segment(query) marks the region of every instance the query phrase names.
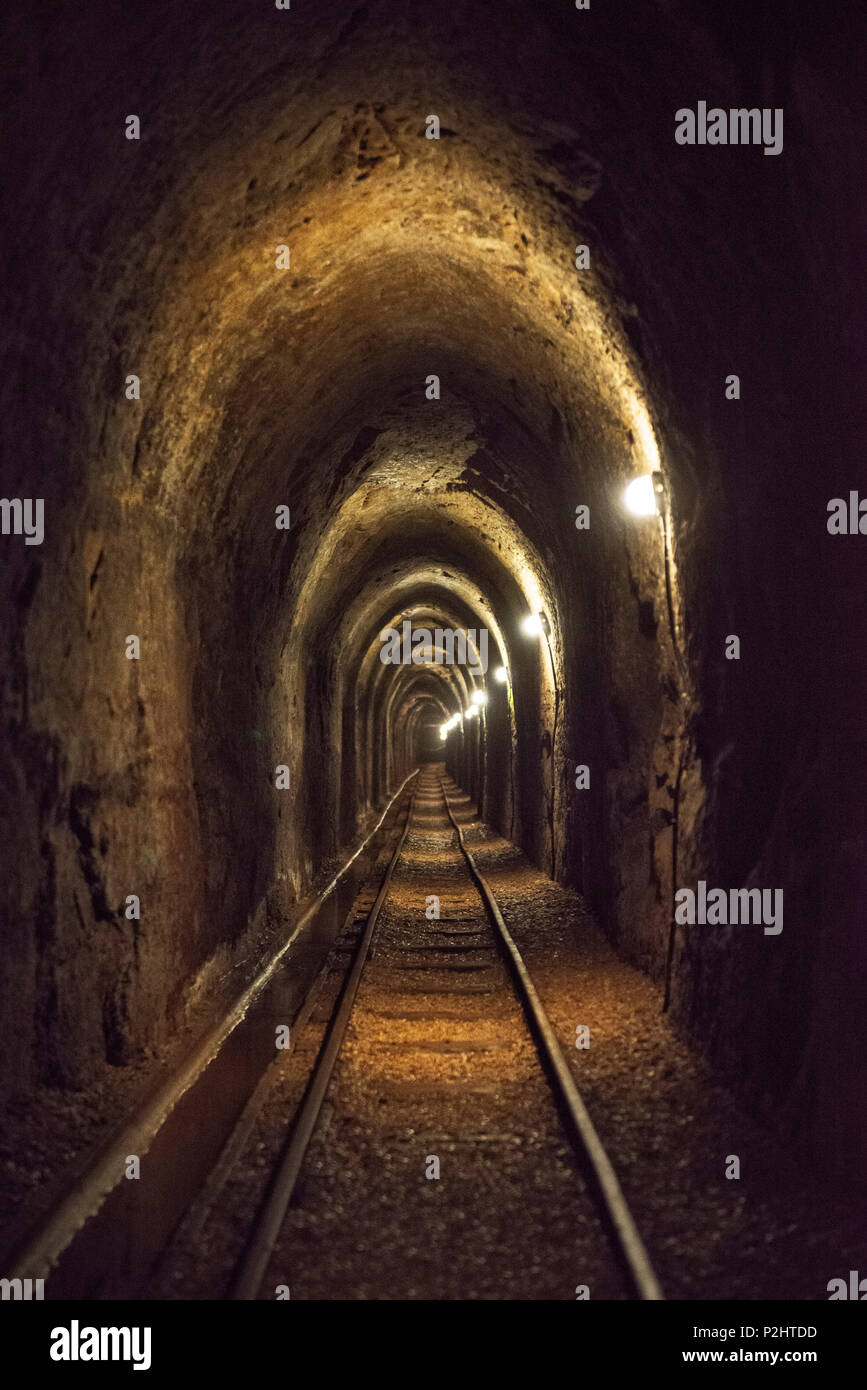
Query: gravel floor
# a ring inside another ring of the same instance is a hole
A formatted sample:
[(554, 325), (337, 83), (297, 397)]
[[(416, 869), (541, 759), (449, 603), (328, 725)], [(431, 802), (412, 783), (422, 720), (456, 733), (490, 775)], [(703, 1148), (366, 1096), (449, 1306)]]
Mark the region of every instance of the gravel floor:
[[(322, 1117), (263, 1286), (264, 1299), (286, 1284), (293, 1299), (575, 1299), (578, 1285), (587, 1285), (591, 1299), (625, 1298), (626, 1289), (563, 1131), (487, 919), (446, 816), (435, 775), (423, 771), (409, 835), (388, 895)], [(661, 1016), (658, 987), (618, 959), (575, 894), (559, 888), (480, 822), (462, 792), (446, 784), (469, 848), (498, 898), (614, 1165), (668, 1298), (826, 1299), (828, 1279), (867, 1266), (866, 1229), (823, 1184), (745, 1115)], [(371, 903), (367, 894), (336, 945), (293, 1049), (270, 1067), (231, 1155), (193, 1211), (146, 1297), (221, 1298), (325, 1032), (360, 921)], [(440, 920), (427, 920), (424, 904), (431, 893), (440, 897)], [(726, 1157), (740, 1156), (741, 1180), (725, 1179)], [(590, 1027), (590, 1049), (575, 1049), (576, 1026)]]
[[(676, 1035), (662, 1013), (659, 987), (617, 957), (577, 895), (559, 887), (530, 865), (520, 851), (479, 822), (466, 797), (455, 788), (468, 847), (495, 894), (505, 920), (520, 949), (625, 1192), (667, 1296), (673, 1299), (760, 1299), (827, 1300), (827, 1281), (852, 1269), (867, 1270), (867, 1217), (861, 1202), (857, 1211), (825, 1183), (822, 1175), (743, 1111), (726, 1088), (716, 1082), (704, 1060)], [(575, 1049), (578, 1024), (590, 1027), (590, 1049)], [(729, 1154), (740, 1157), (740, 1180), (724, 1177)]]

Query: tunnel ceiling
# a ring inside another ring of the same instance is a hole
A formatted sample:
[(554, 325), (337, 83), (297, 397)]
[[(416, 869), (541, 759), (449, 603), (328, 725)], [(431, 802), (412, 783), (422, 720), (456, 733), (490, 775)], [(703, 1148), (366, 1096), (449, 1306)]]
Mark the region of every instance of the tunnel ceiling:
[[(440, 509), (470, 538), (509, 553), (517, 539), (551, 534), (551, 512), (590, 476), (607, 467), (617, 482), (654, 446), (639, 376), (598, 245), (589, 271), (575, 271), (574, 247), (584, 239), (582, 208), (599, 183), (600, 166), (574, 143), (574, 131), (526, 120), (528, 83), (538, 104), (540, 72), (531, 54), (510, 58), (510, 110), (495, 61), (481, 73), (478, 52), (447, 30), (418, 49), (417, 35), (384, 7), (341, 15), (292, 16), (291, 53), (275, 54), (273, 23), (235, 18), (238, 51), (197, 54), (210, 95), (187, 73), (163, 68), (159, 91), (136, 90), (149, 142), (114, 160), (100, 199), (98, 149), (88, 150), (87, 220), (70, 231), (81, 252), (103, 238), (109, 208), (112, 244), (100, 246), (83, 345), (101, 383), (132, 369), (142, 378), (141, 405), (106, 398), (85, 448), (92, 488), (116, 489), (118, 456), (129, 460), (123, 507), (170, 515), (179, 549), (219, 548), (255, 566), (262, 551), (262, 527), (278, 499), (290, 505), (309, 553), (343, 555), (338, 581), (351, 593), (360, 536), (376, 535), (386, 564), (389, 541), (414, 525), (431, 529), (430, 557), (438, 556), (433, 514)], [(116, 63), (108, 62), (92, 99), (130, 105), (127, 70), (139, 37), (119, 31)], [(162, 15), (150, 40), (171, 55), (173, 22)], [(138, 157), (160, 165), (159, 190), (143, 187)], [(427, 374), (440, 377), (442, 400), (423, 401)], [(442, 121), (440, 141), (424, 138), (429, 109)], [(552, 487), (543, 498), (533, 480), (545, 459)], [(279, 244), (290, 246), (291, 270), (274, 268)], [(550, 33), (540, 33), (550, 83)], [(111, 322), (111, 353), (101, 332)]]
[[(616, 486), (659, 462), (644, 385), (603, 248), (582, 217), (603, 172), (570, 127), (545, 115), (552, 60), (550, 32), (508, 9), (495, 36), (499, 57), (445, 27), (424, 40), (386, 5), (341, 14), (292, 15), (292, 44), (275, 52), (273, 21), (226, 19), (240, 51), (196, 52), (173, 40), (175, 18), (159, 13), (148, 38), (170, 56), (154, 91), (128, 85), (141, 36), (123, 28), (92, 92), (99, 105), (140, 104), (147, 142), (111, 156), (98, 127), (60, 178), (57, 203), (69, 208), (67, 180), (82, 157), (88, 169), (82, 223), (69, 229), (81, 263), (93, 271), (80, 347), (101, 396), (81, 425), (80, 478), (67, 469), (71, 507), (110, 516), (137, 540), (142, 571), (173, 557), (185, 589), (176, 622), (189, 630), (204, 621), (214, 594), (228, 589), (249, 615), (265, 685), (297, 675), (284, 695), (287, 715), (302, 703), (300, 655), (356, 665), (372, 639), (350, 617), (368, 589), (389, 601), (388, 582), (414, 564), (419, 577), (437, 568), (439, 588), (476, 588), (501, 629), (525, 612), (562, 607), (563, 523), (579, 501), (608, 506)], [(110, 540), (85, 524), (84, 563), (103, 583), (111, 576)], [(141, 402), (128, 402), (112, 388), (132, 370), (141, 378)], [(569, 104), (594, 109), (592, 70)], [(291, 507), (292, 531), (274, 534), (276, 505)], [(574, 252), (584, 242), (592, 248), (590, 268), (576, 270)], [(424, 137), (429, 113), (440, 120), (440, 140)], [(439, 378), (440, 399), (425, 398), (429, 375)], [(276, 268), (279, 246), (289, 247), (290, 269)], [(156, 188), (135, 162), (160, 171)], [(523, 42), (512, 51), (510, 30), (518, 24)], [(150, 578), (152, 612), (164, 607)], [(594, 536), (585, 556), (600, 563)], [(171, 70), (184, 49), (185, 69)]]
[[(8, 1067), (82, 1079), (100, 1056), (123, 1061), (163, 1039), (224, 981), (262, 959), (298, 906), (374, 821), (410, 765), (414, 732), (466, 704), (476, 679), (464, 669), (383, 666), (379, 634), (407, 614), (491, 631), (490, 663), (509, 667), (509, 690), (492, 693), (484, 748), (453, 767), (487, 819), (554, 877), (580, 889), (622, 951), (658, 979), (672, 966), (680, 1017), (727, 1053), (718, 1013), (752, 969), (774, 990), (774, 964), (668, 955), (668, 911), (676, 872), (746, 881), (767, 859), (797, 880), (804, 855), (781, 848), (804, 786), (820, 802), (836, 757), (827, 728), (861, 739), (863, 685), (845, 669), (851, 556), (801, 543), (827, 502), (829, 459), (849, 457), (860, 389), (857, 317), (846, 293), (859, 263), (826, 193), (845, 176), (855, 126), (833, 83), (846, 25), (809, 44), (806, 17), (738, 1), (719, 10), (677, 0), (625, 5), (482, 3), (421, 10), (389, 0), (290, 8), (223, 0), (90, 7), (28, 25), (16, 0), (2, 19), (13, 78), (2, 175), (18, 195), (1, 308), (12, 329), (2, 386), (6, 494), (46, 497), (48, 523), (41, 551), (11, 550), (0, 583), (20, 619), (4, 631), (9, 860), (40, 865), (38, 884), (16, 870), (7, 885), (10, 920), (22, 923), (9, 973)], [(785, 107), (793, 157), (766, 158), (758, 149), (687, 150), (673, 140), (673, 112), (698, 100)], [(639, 525), (622, 512), (623, 485), (658, 468), (665, 476), (671, 515)], [(781, 1048), (786, 1007), (741, 1022), (744, 1051)], [(133, 938), (115, 911), (131, 883), (142, 883), (154, 926)], [(814, 1023), (779, 1072), (818, 1087)], [(789, 944), (794, 1013), (829, 1018)], [(548, 614), (551, 643), (521, 637), (522, 616)], [(739, 633), (750, 673), (721, 657), (727, 633)], [(594, 764), (593, 796), (573, 796), (575, 766)], [(294, 795), (274, 799), (274, 767), (290, 768)], [(723, 392), (731, 371), (745, 384), (736, 408)], [(141, 636), (143, 660), (125, 660), (127, 633)], [(141, 140), (123, 138), (128, 114), (141, 117)], [(87, 924), (114, 923), (109, 947)], [(576, 528), (576, 506), (590, 507), (590, 529)], [(804, 681), (807, 659), (826, 681)]]

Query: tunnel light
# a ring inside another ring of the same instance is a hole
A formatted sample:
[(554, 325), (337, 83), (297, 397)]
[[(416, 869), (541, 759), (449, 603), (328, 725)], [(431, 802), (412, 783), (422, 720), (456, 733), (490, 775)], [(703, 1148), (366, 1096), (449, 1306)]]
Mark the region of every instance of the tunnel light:
[(440, 738), (442, 742), (447, 740), (449, 730), (447, 726), (443, 726), (440, 730)]
[(550, 632), (550, 627), (545, 614), (541, 612), (540, 613), (527, 615), (521, 622), (521, 629), (524, 634), (528, 636), (541, 636)]
[(486, 705), (488, 701), (488, 697), (485, 691), (481, 690), (476, 690), (471, 697), (474, 704), (480, 707)]
[(657, 514), (658, 508), (657, 488), (655, 484), (656, 475), (646, 474), (634, 479), (626, 488), (623, 496), (625, 505), (628, 511), (637, 516), (651, 516)]
[(494, 673), (494, 678), (498, 683), (505, 684), (508, 682), (508, 669), (504, 666), (499, 666)]
[(479, 709), (477, 705), (471, 704), (465, 712), (465, 718), (468, 719), (478, 717)]

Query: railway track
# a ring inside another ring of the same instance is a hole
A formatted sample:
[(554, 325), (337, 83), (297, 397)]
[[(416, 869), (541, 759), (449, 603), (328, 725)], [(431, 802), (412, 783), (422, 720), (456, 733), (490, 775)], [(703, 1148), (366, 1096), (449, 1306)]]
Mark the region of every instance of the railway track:
[[(620, 1186), (500, 909), (469, 848), (454, 805), (438, 773), (423, 769), (376, 896), (368, 891), (335, 946), (326, 974), (344, 976), (324, 1024), (307, 1085), (227, 1291), (231, 1299), (275, 1298), (278, 1288), (300, 1297), (354, 1296), (382, 1296), (365, 1277), (365, 1255), (406, 1297), (424, 1293), (425, 1276), (413, 1279), (413, 1263), (450, 1260), (460, 1248), (447, 1205), (453, 1201), (469, 1235), (478, 1216), (482, 1247), (510, 1224), (530, 1262), (573, 1271), (574, 1281), (562, 1294), (659, 1300), (663, 1295)], [(441, 1185), (456, 1178), (452, 1194), (436, 1205), (427, 1187), (432, 1175)], [(560, 1206), (561, 1221), (540, 1223), (540, 1199)], [(470, 1296), (495, 1297), (490, 1282), (475, 1276)], [(509, 1193), (519, 1194), (527, 1190), (526, 1206), (510, 1209)], [(344, 1266), (339, 1250), (341, 1239), (353, 1247)], [(390, 1214), (395, 1203), (403, 1214), (395, 1223)], [(408, 1260), (400, 1257), (416, 1231)], [(543, 1251), (553, 1235), (557, 1249)]]
[[(345, 903), (329, 898), (340, 876), (324, 892), (344, 922), (311, 986), (292, 1009), (291, 1049), (274, 1057), (274, 1022), (284, 1020), (293, 973), (282, 970), (301, 924), (225, 1020), (143, 1110), (124, 1127), (28, 1242), (14, 1274), (48, 1276), (47, 1297), (218, 1298), (601, 1298), (657, 1300), (663, 1295), (614, 1173), (512, 936), (464, 831), (460, 792), (433, 768), (423, 768), (396, 793), (372, 834), (374, 848)], [(144, 1153), (142, 1182), (116, 1184), (123, 1154)]]

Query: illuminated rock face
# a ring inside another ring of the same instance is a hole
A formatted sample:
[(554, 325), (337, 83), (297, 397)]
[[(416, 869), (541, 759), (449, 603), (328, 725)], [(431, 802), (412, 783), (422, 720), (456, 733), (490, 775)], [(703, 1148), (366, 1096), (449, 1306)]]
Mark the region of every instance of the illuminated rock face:
[[(827, 535), (827, 498), (848, 495), (854, 411), (864, 411), (851, 296), (857, 268), (836, 188), (856, 134), (833, 89), (830, 39), (792, 57), (781, 35), (763, 36), (778, 60), (761, 105), (786, 108), (786, 150), (685, 148), (675, 141), (675, 110), (758, 81), (751, 43), (713, 32), (677, 3), (636, 16), (472, 3), (438, 13), (388, 2), (312, 15), (219, 3), (154, 4), (118, 19), (91, 6), (72, 23), (22, 24), (10, 42), (28, 82), (3, 159), (17, 220), (2, 293), (14, 351), (4, 385), (4, 498), (44, 498), (44, 541), (4, 533), (4, 972), (2, 1074), (6, 1092), (38, 1079), (85, 1085), (99, 1061), (125, 1062), (162, 1043), (280, 940), (298, 902), (342, 856), (414, 764), (419, 741), (470, 698), (465, 671), (381, 664), (379, 632), (408, 618), (431, 627), (486, 627), (511, 687), (489, 686), (485, 756), (447, 744), (449, 765), (492, 823), (584, 896), (624, 953), (663, 982), (674, 889), (706, 881), (785, 890), (785, 931), (675, 941), (673, 1013), (747, 1089), (787, 1115), (802, 1102), (839, 1161), (861, 1142), (835, 1087), (834, 1058), (855, 1056), (861, 878), (858, 751), (864, 745), (858, 540)], [(659, 520), (627, 516), (619, 499), (629, 479), (661, 467), (671, 496), (669, 599)], [(546, 613), (551, 636), (524, 637), (521, 617)], [(141, 898), (141, 921), (125, 917), (127, 894)], [(727, 635), (740, 637), (741, 660), (725, 660)], [(140, 117), (140, 139), (126, 139), (128, 112)]]

